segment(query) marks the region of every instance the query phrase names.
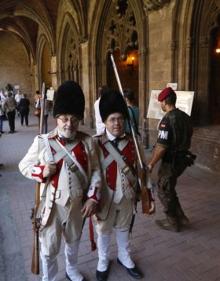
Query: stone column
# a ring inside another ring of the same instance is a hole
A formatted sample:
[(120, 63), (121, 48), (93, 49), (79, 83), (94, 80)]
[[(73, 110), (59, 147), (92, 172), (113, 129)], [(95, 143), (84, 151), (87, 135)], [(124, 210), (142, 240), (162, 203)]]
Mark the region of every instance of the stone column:
[(38, 70), (38, 66), (37, 64), (33, 64), (31, 67), (32, 76), (33, 80), (32, 78), (32, 83), (33, 95), (35, 95), (36, 90), (40, 90), (39, 87), (39, 83)]
[(81, 61), (82, 65), (81, 70), (81, 86), (83, 90), (85, 97), (85, 109), (84, 120), (85, 124), (91, 127), (92, 125), (92, 106), (90, 89), (89, 80), (89, 58), (88, 51), (89, 53), (88, 46), (88, 41), (84, 41), (86, 42), (81, 43)]
[(51, 86), (56, 90), (58, 86), (57, 83), (58, 83), (57, 76), (57, 58), (56, 56), (52, 56), (51, 59), (51, 69), (50, 73), (51, 77), (51, 84), (52, 84)]

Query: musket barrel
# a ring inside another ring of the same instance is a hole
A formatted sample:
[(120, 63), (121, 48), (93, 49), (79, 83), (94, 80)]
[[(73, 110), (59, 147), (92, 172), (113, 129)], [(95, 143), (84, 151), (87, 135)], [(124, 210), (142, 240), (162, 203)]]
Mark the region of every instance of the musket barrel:
[[(129, 113), (128, 116), (129, 120), (128, 121), (130, 125), (132, 136), (132, 137), (134, 141), (135, 146), (138, 159), (141, 169), (143, 169), (144, 168), (143, 163), (139, 149), (136, 137), (133, 126), (132, 127), (131, 121), (129, 117)], [(124, 94), (121, 83), (118, 73), (116, 65), (114, 59), (113, 55), (111, 52), (110, 56), (112, 63), (115, 75), (119, 89), (119, 90), (121, 93), (124, 98)]]
[(43, 132), (43, 127), (44, 121), (43, 123), (44, 118), (45, 104), (45, 83), (43, 82), (42, 86), (41, 99), (41, 103), (40, 101), (41, 107), (40, 122), (40, 126), (39, 133), (42, 134)]
[[(150, 214), (151, 210), (151, 205), (149, 192), (147, 188), (146, 181), (146, 170), (144, 165), (143, 162), (138, 144), (136, 137), (136, 135), (133, 127), (131, 121), (129, 114), (128, 115), (128, 121), (131, 131), (132, 136), (134, 143), (137, 156), (141, 171), (141, 180), (142, 184), (141, 189), (142, 212), (145, 214)], [(121, 93), (124, 98), (124, 94), (120, 80), (117, 69), (114, 59), (113, 55), (111, 52), (110, 57), (112, 62), (113, 68), (118, 85), (120, 93)]]
[[(32, 273), (37, 275), (40, 273), (39, 258), (39, 224), (37, 221), (37, 212), (40, 202), (40, 183), (36, 183), (35, 188), (35, 204), (33, 214), (33, 234), (34, 232), (32, 256), (31, 271)], [(45, 84), (43, 81), (41, 95), (42, 96), (41, 103), (41, 107), (40, 124), (39, 133), (42, 134), (43, 132), (44, 115), (45, 105)]]

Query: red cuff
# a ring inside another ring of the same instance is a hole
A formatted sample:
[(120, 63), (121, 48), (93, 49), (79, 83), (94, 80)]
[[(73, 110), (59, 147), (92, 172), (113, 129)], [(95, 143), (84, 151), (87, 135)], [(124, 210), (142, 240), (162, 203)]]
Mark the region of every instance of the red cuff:
[(32, 171), (32, 175), (33, 179), (34, 179), (39, 182), (43, 182), (42, 183), (46, 182), (46, 178), (43, 178), (43, 173), (45, 166), (46, 165), (35, 165)]
[(95, 187), (90, 187), (88, 192), (87, 195), (88, 199), (91, 199), (97, 202), (98, 204), (100, 201), (100, 191), (97, 187), (93, 188)]

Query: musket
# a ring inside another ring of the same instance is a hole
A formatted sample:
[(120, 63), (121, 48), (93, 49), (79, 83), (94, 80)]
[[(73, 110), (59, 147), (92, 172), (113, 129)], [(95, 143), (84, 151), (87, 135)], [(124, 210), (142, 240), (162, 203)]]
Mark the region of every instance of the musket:
[[(38, 218), (37, 217), (37, 212), (39, 207), (40, 201), (40, 183), (36, 183), (35, 190), (35, 204), (33, 209), (32, 210), (32, 214), (33, 234), (33, 243), (32, 256), (31, 271), (32, 273), (37, 275), (40, 273), (39, 250), (39, 236), (40, 222)], [(42, 134), (43, 132), (43, 122), (44, 118), (45, 102), (46, 95), (45, 92), (45, 84), (43, 81), (41, 95), (42, 93), (41, 106), (40, 122), (40, 126), (39, 133)]]
[[(154, 212), (154, 207), (155, 207), (153, 202), (151, 192), (147, 187), (147, 171), (142, 158), (138, 144), (138, 143), (134, 129), (129, 114), (128, 115), (128, 123), (131, 130), (131, 132), (132, 138), (134, 143), (138, 161), (140, 169), (139, 170), (140, 187), (141, 191), (142, 212), (142, 213), (146, 214), (150, 214)], [(112, 62), (113, 68), (117, 82), (119, 90), (124, 98), (124, 94), (120, 80), (117, 69), (114, 59), (113, 55), (111, 52), (110, 57)]]

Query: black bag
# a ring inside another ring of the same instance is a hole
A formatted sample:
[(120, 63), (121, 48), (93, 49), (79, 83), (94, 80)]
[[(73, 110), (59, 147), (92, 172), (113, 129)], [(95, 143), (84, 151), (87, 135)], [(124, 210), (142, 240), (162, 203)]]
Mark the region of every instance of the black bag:
[(188, 166), (189, 166), (193, 165), (197, 156), (189, 151), (187, 151), (185, 155), (185, 161), (187, 165)]

